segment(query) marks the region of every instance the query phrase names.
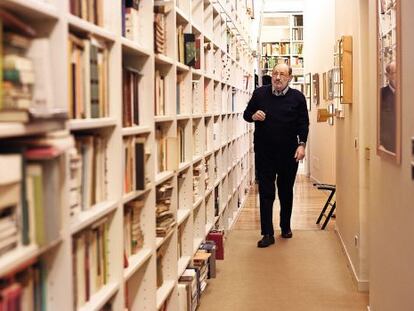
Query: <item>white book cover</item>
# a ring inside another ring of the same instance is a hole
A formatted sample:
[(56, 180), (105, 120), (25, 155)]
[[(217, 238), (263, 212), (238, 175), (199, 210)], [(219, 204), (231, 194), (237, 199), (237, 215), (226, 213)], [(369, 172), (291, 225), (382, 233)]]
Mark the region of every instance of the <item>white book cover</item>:
[(49, 107), (53, 107), (55, 105), (53, 89), (54, 84), (53, 75), (53, 70), (51, 61), (52, 57), (50, 47), (50, 42), (48, 38), (38, 38), (33, 40), (29, 50), (28, 51), (27, 56), (31, 58), (33, 62), (35, 81), (33, 97), (33, 108), (45, 109)]

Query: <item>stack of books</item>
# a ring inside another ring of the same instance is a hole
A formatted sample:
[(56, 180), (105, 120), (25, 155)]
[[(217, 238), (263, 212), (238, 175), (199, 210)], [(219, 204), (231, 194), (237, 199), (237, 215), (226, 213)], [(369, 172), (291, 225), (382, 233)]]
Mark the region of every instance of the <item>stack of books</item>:
[(170, 209), (171, 202), (171, 198), (173, 187), (171, 182), (167, 182), (157, 188), (156, 197), (156, 233), (157, 237), (165, 237), (173, 228), (176, 222), (173, 213)]
[(144, 235), (141, 226), (141, 213), (144, 206), (144, 200), (134, 200), (126, 204), (124, 210), (124, 248), (127, 258), (132, 255), (136, 254), (143, 247), (144, 241)]

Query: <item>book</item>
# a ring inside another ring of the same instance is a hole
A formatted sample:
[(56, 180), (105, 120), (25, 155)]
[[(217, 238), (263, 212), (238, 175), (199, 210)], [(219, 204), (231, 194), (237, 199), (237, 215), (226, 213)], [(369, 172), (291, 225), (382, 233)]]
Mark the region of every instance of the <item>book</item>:
[(195, 34), (191, 33), (184, 33), (184, 43), (185, 59), (184, 63), (188, 66), (192, 66), (193, 67), (195, 66), (196, 58), (196, 51)]

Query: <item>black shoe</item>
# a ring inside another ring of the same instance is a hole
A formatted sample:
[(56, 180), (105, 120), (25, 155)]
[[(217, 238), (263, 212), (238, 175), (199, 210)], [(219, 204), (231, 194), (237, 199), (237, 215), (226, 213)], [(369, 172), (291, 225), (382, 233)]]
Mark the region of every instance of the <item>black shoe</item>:
[(264, 235), (262, 239), (257, 243), (257, 247), (262, 248), (264, 248), (270, 246), (270, 245), (275, 243), (275, 240), (273, 235)]
[(291, 230), (288, 230), (290, 231), (284, 232), (282, 231), (281, 235), (283, 239), (284, 238), (287, 239), (292, 238), (293, 235)]

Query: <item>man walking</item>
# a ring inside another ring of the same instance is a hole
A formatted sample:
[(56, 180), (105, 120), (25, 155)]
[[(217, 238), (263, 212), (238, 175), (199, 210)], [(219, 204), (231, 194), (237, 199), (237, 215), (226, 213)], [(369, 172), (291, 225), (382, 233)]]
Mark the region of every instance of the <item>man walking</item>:
[(275, 180), (277, 185), (280, 204), (280, 221), (281, 237), (286, 238), (292, 238), (290, 223), (293, 200), (293, 188), (298, 167), (298, 162), (304, 158), (306, 144), (309, 128), (309, 120), (305, 97), (300, 91), (288, 87), (288, 85), (292, 78), (292, 69), (286, 64), (277, 64), (272, 70), (272, 84), (263, 86), (255, 90), (244, 112), (243, 118), (248, 122), (255, 122), (254, 145), (255, 156), (259, 187), (261, 230), (262, 238), (256, 246), (263, 248), (275, 243), (272, 216), (273, 218), (273, 205), (275, 197)]

